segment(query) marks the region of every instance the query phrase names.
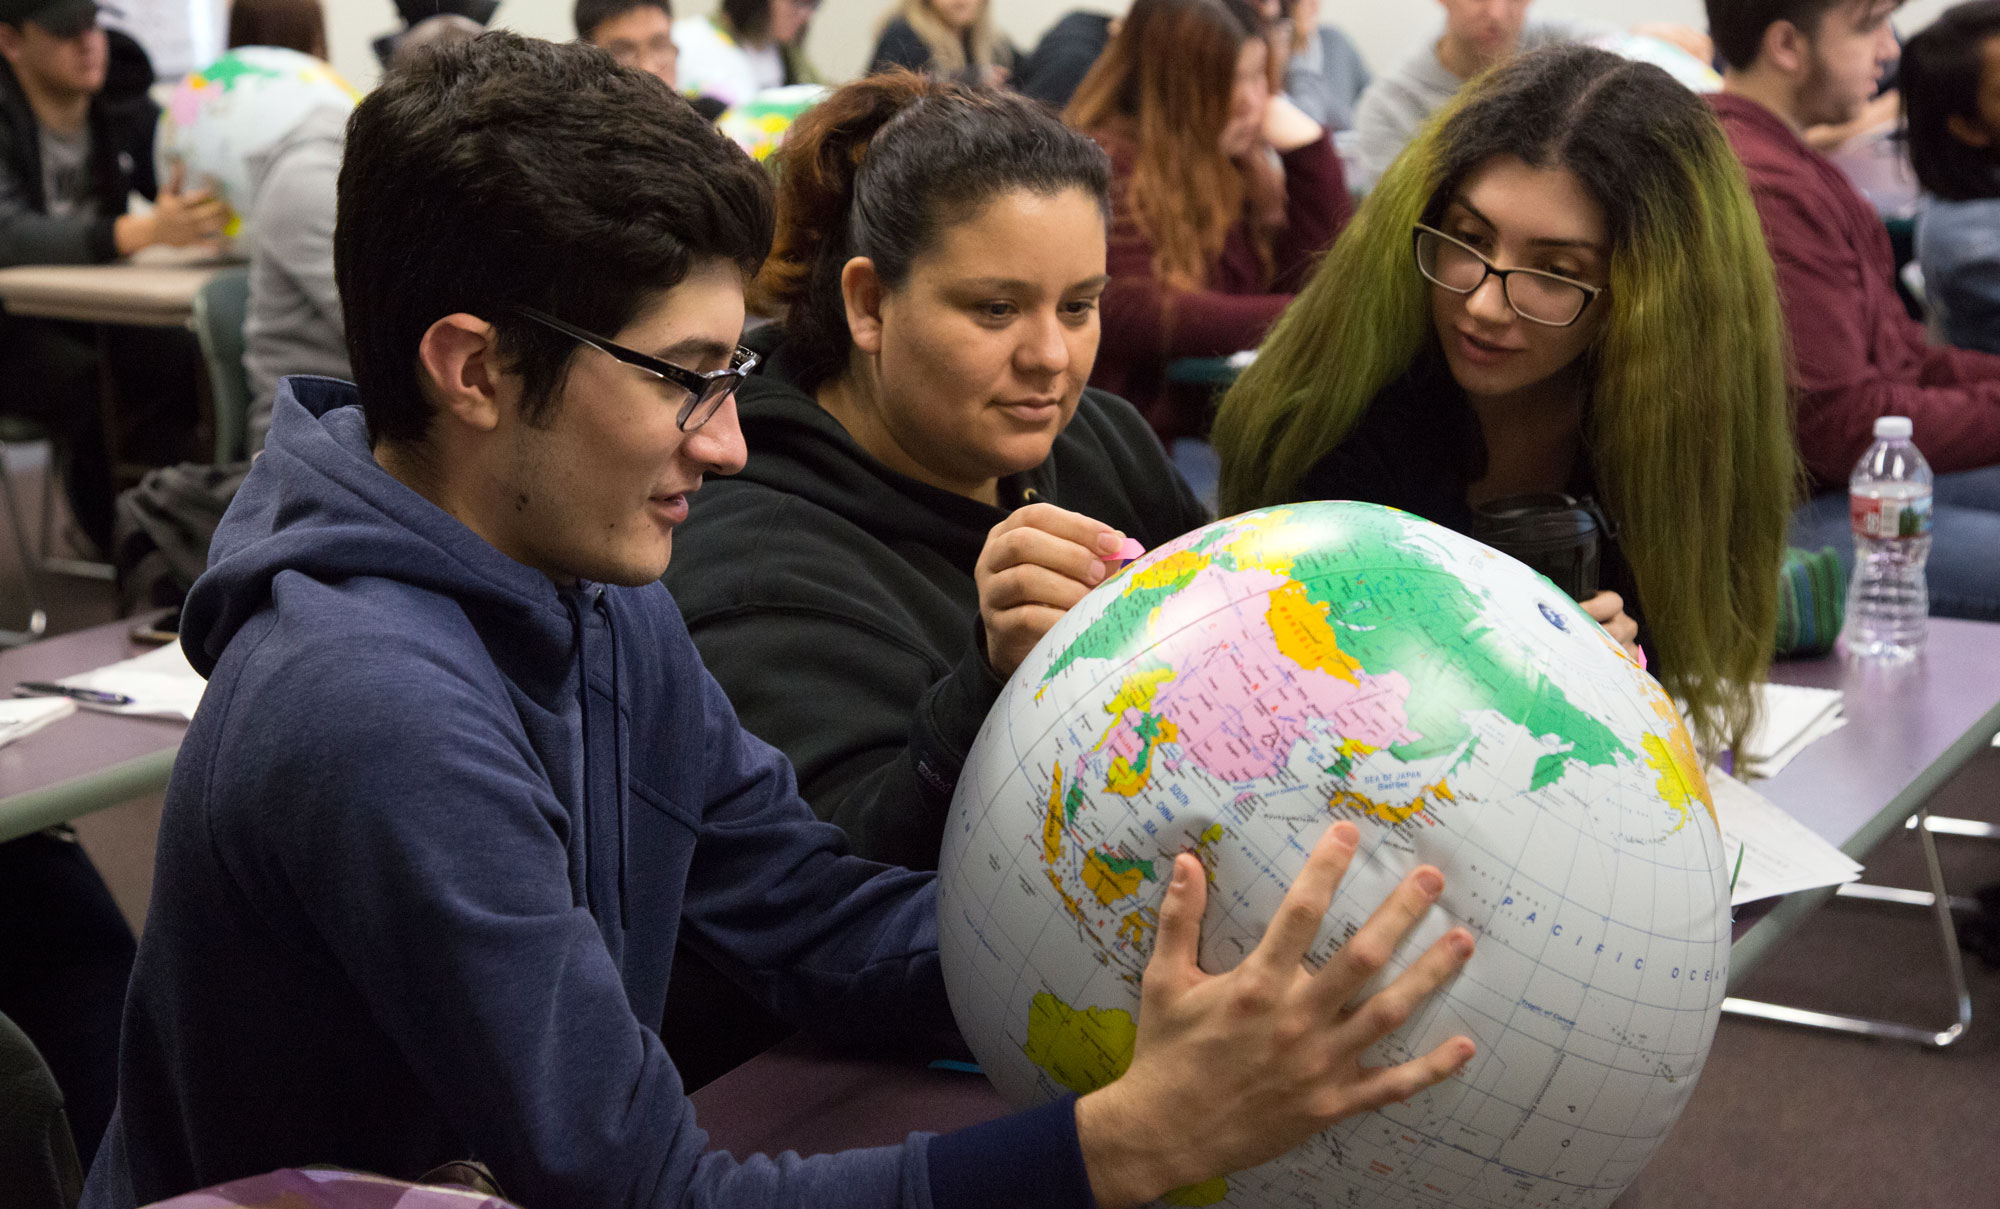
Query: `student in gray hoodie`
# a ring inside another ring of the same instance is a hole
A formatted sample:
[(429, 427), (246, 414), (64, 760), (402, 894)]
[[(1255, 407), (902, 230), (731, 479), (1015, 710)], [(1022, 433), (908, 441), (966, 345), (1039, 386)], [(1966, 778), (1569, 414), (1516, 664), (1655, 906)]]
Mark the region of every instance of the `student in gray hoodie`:
[(253, 455), (262, 449), (280, 377), (300, 373), (348, 380), (351, 376), (333, 264), (335, 193), (348, 111), (330, 106), (315, 110), (268, 150), (250, 160), (256, 221), (251, 250), (250, 300), (245, 325), (245, 362), (251, 392), (246, 453)]

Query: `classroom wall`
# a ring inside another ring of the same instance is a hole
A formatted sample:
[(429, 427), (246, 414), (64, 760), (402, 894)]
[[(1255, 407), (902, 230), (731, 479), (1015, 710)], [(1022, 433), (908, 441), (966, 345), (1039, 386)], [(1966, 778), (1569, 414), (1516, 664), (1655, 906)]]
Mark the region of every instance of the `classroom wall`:
[[(1435, 32), (1441, 20), (1433, 0), (1322, 0), (1323, 20), (1344, 28), (1366, 59), (1377, 70), (1396, 64)], [(891, 0), (823, 0), (808, 44), (812, 58), (830, 78), (843, 78), (861, 71), (871, 50), (878, 24)], [(378, 73), (369, 41), (396, 26), (392, 0), (326, 0), (334, 66), (359, 87), (371, 86)], [(1705, 27), (1702, 0), (1540, 0), (1534, 11), (1542, 16), (1580, 18), (1620, 25), (1655, 19)], [(1018, 45), (1028, 46), (1064, 12), (1081, 7), (1106, 12), (1122, 11), (1126, 4), (1108, 0), (993, 0), (997, 20)], [(495, 22), (538, 37), (572, 37), (572, 0), (502, 0)], [(1935, 17), (1952, 0), (1913, 0), (1898, 13), (1897, 26), (1911, 32)], [(710, 12), (715, 0), (675, 0), (676, 13)]]

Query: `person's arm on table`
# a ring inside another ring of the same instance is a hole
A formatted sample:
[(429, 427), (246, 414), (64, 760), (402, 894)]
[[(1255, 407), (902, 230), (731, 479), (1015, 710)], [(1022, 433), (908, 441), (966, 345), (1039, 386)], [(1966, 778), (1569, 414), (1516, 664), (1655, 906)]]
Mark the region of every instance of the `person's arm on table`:
[(210, 190), (184, 192), (184, 171), (177, 166), (170, 184), (156, 196), (151, 214), (124, 214), (113, 220), (112, 229), (116, 254), (125, 257), (152, 245), (183, 247), (211, 242), (219, 238), (229, 219), (228, 206)]

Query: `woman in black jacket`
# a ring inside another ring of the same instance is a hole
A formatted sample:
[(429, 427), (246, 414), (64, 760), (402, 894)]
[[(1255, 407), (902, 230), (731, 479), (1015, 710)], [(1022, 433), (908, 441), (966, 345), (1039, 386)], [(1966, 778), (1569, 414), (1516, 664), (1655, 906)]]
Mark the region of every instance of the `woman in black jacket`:
[(803, 118), (781, 153), (778, 243), (755, 292), (787, 314), (764, 371), (744, 384), (737, 401), (751, 458), (742, 475), (712, 484), (678, 539), (668, 580), (702, 654), (749, 728), (791, 757), (807, 801), (850, 834), (861, 854), (914, 867), (934, 867), (946, 809), (967, 750), (1003, 682), (1044, 632), (1112, 569), (1126, 534), (1148, 548), (1200, 524), (1206, 516), (1138, 414), (1121, 399), (1084, 388), (1097, 348), (1108, 166), (1100, 150), (1027, 99), (900, 76), (874, 77), (843, 89)]

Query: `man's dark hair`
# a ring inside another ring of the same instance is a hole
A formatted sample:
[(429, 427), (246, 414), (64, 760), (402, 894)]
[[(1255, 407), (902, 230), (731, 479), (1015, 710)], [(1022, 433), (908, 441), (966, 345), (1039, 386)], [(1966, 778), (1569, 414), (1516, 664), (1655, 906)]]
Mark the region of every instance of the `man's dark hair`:
[(1781, 21), (1790, 22), (1809, 35), (1815, 34), (1820, 23), (1829, 12), (1864, 0), (1705, 0), (1709, 31), (1718, 55), (1730, 69), (1741, 70), (1749, 68), (1757, 59), (1765, 33), (1771, 26)]
[(555, 44), (495, 30), (468, 42), (440, 47), (390, 75), (357, 108), (350, 122), (338, 187), (334, 256), (351, 363), (373, 440), (416, 442), (427, 433), (431, 410), (418, 386), (418, 348), (424, 332), (445, 314), (475, 314), (496, 326), (500, 356), (523, 378), (527, 421), (542, 423), (578, 346), (572, 339), (515, 317), (509, 308), (525, 304), (599, 333), (616, 334), (659, 292), (670, 289), (705, 261), (725, 260), (752, 276), (768, 252), (774, 218), (767, 174), (655, 77), (618, 68), (604, 51), (580, 44)]
[(669, 0), (577, 0), (573, 12), (573, 19), (578, 39), (591, 42), (599, 26), (636, 9), (657, 8), (671, 20), (673, 13)]
[(1906, 44), (1901, 61), (1900, 82), (1910, 155), (1915, 174), (1925, 191), (1949, 201), (1966, 201), (2000, 196), (2000, 148), (1971, 146), (1950, 132), (1949, 119), (1955, 115), (1975, 126), (1980, 125), (1979, 106), (1985, 43), (2000, 34), (2000, 0), (1973, 0), (1950, 8)]

